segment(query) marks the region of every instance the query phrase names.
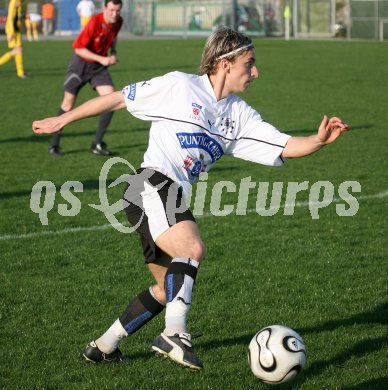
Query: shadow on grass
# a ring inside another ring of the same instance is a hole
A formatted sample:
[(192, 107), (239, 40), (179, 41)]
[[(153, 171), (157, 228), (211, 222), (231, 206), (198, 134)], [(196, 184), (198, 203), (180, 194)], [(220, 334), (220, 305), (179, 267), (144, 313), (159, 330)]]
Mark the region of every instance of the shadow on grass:
[[(49, 134), (38, 135), (34, 134), (31, 129), (31, 133), (25, 136), (12, 137), (0, 140), (0, 144), (8, 143), (27, 142), (47, 142), (51, 139), (51, 135)], [(62, 135), (61, 139), (71, 138), (75, 138), (87, 136), (91, 136), (92, 139), (97, 132), (94, 130), (87, 131), (71, 132), (66, 133), (65, 131)], [(124, 130), (113, 129), (115, 130), (108, 130), (107, 134), (110, 133), (122, 133)], [(133, 131), (138, 131), (137, 129)]]
[[(315, 134), (317, 131), (318, 130), (314, 128), (312, 129), (298, 129), (284, 130), (284, 132), (291, 135), (294, 134)], [(350, 126), (350, 130), (348, 130), (352, 132), (355, 131), (367, 130), (372, 128), (375, 126), (372, 124), (367, 124), (363, 125), (355, 126)]]
[[(135, 148), (141, 150), (142, 154), (146, 151), (147, 145), (146, 143), (139, 143), (137, 144), (133, 144), (118, 146), (111, 147), (115, 149), (113, 150), (109, 147), (111, 154), (110, 156), (95, 156), (95, 158), (107, 159), (113, 157), (119, 157), (120, 153), (116, 151), (128, 151)], [(72, 155), (82, 153), (89, 152), (89, 147), (91, 146), (87, 143), (84, 148), (80, 149), (75, 149), (69, 150), (63, 149), (64, 156), (58, 158), (66, 158), (67, 155)], [(59, 157), (55, 157), (53, 158), (57, 158)]]
[(363, 382), (359, 384), (351, 386), (343, 387), (342, 390), (377, 390), (388, 389), (388, 377), (383, 377), (381, 378), (375, 379)]
[[(312, 362), (301, 375), (296, 382), (289, 384), (279, 386), (279, 388), (290, 389), (297, 387), (298, 382), (317, 376), (331, 366), (340, 366), (344, 364), (353, 357), (361, 357), (367, 354), (382, 350), (388, 346), (388, 335), (375, 338), (368, 338), (349, 346), (349, 348), (341, 352), (329, 360)], [(307, 333), (325, 332), (329, 332), (341, 327), (352, 326), (356, 324), (381, 324), (386, 325), (388, 316), (388, 303), (382, 303), (372, 310), (355, 315), (346, 319), (328, 321), (320, 325), (306, 328), (296, 329), (297, 332), (303, 335)], [(238, 345), (248, 345), (251, 340), (252, 336), (251, 334), (228, 339), (214, 340), (202, 343), (199, 340), (198, 344), (205, 350)], [(387, 378), (383, 377), (362, 383), (353, 387), (349, 387), (346, 389), (383, 389), (387, 388)]]
[[(388, 337), (381, 336), (377, 338), (364, 340), (355, 344), (346, 350), (340, 353), (333, 358), (330, 358), (330, 360), (323, 361), (316, 361), (309, 365), (307, 369), (303, 372), (303, 378), (310, 378), (315, 376), (326, 370), (329, 366), (336, 366), (338, 367), (346, 363), (346, 361), (354, 357), (361, 357), (365, 355), (382, 349), (388, 346)], [(373, 381), (375, 388), (383, 389), (387, 387), (382, 386), (383, 382), (381, 382), (386, 380), (385, 378), (381, 378)], [(360, 384), (359, 387), (364, 389), (364, 384)]]
[[(329, 321), (317, 326), (305, 328), (294, 329), (302, 335), (309, 333), (316, 333), (334, 330), (341, 327), (352, 326), (356, 324), (381, 324), (386, 325), (388, 316), (388, 303), (382, 303), (373, 310), (361, 313), (345, 319), (335, 320)], [(241, 344), (246, 345), (251, 341), (252, 335), (243, 335), (235, 338), (218, 340), (214, 340), (201, 344), (202, 347), (206, 349), (210, 349)], [(387, 342), (388, 338), (384, 338), (384, 341)]]
[[(4, 139), (0, 139), (0, 144), (30, 142), (36, 143), (39, 142), (44, 142), (48, 143), (51, 138), (51, 134), (35, 135), (31, 130), (31, 134), (24, 136), (12, 137)], [(132, 128), (118, 129), (108, 130), (107, 135), (121, 133), (128, 137), (129, 141), (131, 136), (130, 133), (133, 132), (148, 132), (150, 128), (139, 127)], [(94, 129), (89, 131), (73, 132), (64, 132), (61, 137), (61, 139), (72, 138), (76, 138), (90, 136), (92, 140), (97, 132)], [(137, 146), (129, 144), (128, 147), (132, 147)]]
[(302, 328), (297, 331), (302, 334), (319, 332), (335, 330), (337, 328), (345, 326), (352, 326), (356, 324), (371, 324), (376, 323), (386, 325), (388, 322), (388, 303), (382, 303), (373, 310), (357, 314), (346, 319), (332, 320), (326, 322), (320, 325), (311, 327)]
[(37, 68), (31, 67), (29, 68), (30, 72), (35, 76), (33, 77), (46, 76), (61, 76), (64, 78), (65, 78), (66, 72), (66, 68), (65, 66), (61, 68), (54, 68), (42, 70), (42, 68)]

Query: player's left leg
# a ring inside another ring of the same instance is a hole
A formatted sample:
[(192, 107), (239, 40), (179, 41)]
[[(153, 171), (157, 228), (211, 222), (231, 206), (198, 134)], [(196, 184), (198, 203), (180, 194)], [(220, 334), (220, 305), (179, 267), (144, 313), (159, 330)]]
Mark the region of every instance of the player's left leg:
[(160, 313), (165, 308), (165, 298), (163, 285), (168, 263), (171, 262), (169, 258), (162, 256), (158, 263), (150, 263), (148, 266), (156, 281), (157, 284), (145, 290), (139, 294), (130, 302), (125, 310), (120, 316), (102, 336), (88, 344), (83, 354), (86, 360), (93, 362), (117, 362), (127, 360), (120, 351), (119, 346), (120, 341), (125, 337), (134, 333)]
[(18, 77), (22, 79), (26, 78), (26, 76), (24, 72), (23, 51), (23, 50), (22, 46), (19, 46), (14, 49), (15, 62), (17, 74)]
[[(112, 153), (107, 149), (107, 145), (103, 142), (103, 138), (110, 123), (114, 112), (108, 112), (101, 115), (98, 128), (96, 132), (94, 141), (91, 146), (91, 152), (94, 154), (107, 156)], [(114, 85), (99, 85), (95, 87), (99, 95), (106, 95), (114, 92)]]
[[(65, 89), (63, 99), (57, 114), (59, 116), (69, 111), (74, 107), (76, 100), (78, 91), (75, 93), (69, 92)], [(57, 132), (52, 134), (51, 140), (49, 148), (49, 154), (55, 156), (62, 156), (60, 149), (60, 145), (61, 135), (63, 131), (63, 128)], [(66, 89), (66, 83), (65, 86)]]
[(12, 44), (14, 47), (13, 51), (15, 59), (15, 63), (16, 67), (17, 75), (20, 78), (25, 80), (26, 76), (24, 72), (23, 57), (22, 36), (20, 32), (16, 33), (15, 32), (14, 41)]

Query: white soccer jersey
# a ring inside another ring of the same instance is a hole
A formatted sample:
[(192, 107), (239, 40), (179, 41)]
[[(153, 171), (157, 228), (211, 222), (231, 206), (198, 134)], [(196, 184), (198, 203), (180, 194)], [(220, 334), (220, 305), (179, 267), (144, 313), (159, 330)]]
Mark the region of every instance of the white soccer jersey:
[(282, 165), (283, 161), (280, 156), (290, 136), (280, 132), (274, 127), (262, 119), (259, 113), (237, 96), (233, 94), (217, 102), (211, 83), (207, 75), (200, 76), (187, 74), (180, 72), (173, 72), (160, 77), (128, 85), (122, 90), (128, 111), (136, 117), (143, 120), (152, 121), (148, 148), (144, 155), (143, 168), (152, 168), (181, 183), (188, 182), (192, 184), (198, 177), (201, 172), (209, 171), (213, 164), (225, 154), (265, 165), (277, 166)]

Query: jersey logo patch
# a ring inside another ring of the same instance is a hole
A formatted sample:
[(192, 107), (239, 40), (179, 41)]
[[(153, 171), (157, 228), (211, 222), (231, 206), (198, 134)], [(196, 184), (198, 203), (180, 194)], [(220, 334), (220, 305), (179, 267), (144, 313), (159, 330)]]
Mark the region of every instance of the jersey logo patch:
[(201, 113), (202, 106), (194, 102), (192, 102), (192, 115), (191, 113), (190, 118), (196, 120), (200, 120), (200, 117), (199, 117)]
[(180, 143), (182, 149), (188, 149), (193, 148), (202, 149), (206, 151), (210, 155), (212, 163), (216, 161), (221, 158), (224, 153), (222, 148), (220, 144), (215, 140), (207, 135), (203, 133), (176, 133), (177, 136)]
[(235, 121), (230, 118), (225, 118), (223, 116), (220, 124), (221, 128), (221, 131), (226, 132), (224, 133), (232, 132), (233, 128), (234, 130)]
[(200, 173), (205, 171), (206, 167), (203, 160), (204, 160), (204, 156), (201, 152), (198, 160), (195, 160), (189, 155), (188, 154), (184, 160), (182, 168), (184, 168), (187, 172), (189, 180), (196, 180), (198, 177)]
[(128, 99), (133, 101), (135, 100), (136, 92), (136, 84), (134, 83), (132, 84), (130, 84), (129, 88), (129, 92), (127, 96)]

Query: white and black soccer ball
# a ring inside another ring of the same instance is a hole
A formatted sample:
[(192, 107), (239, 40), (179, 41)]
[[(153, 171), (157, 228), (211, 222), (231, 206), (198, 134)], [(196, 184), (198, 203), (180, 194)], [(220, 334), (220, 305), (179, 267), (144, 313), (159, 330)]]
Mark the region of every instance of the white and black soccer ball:
[(279, 384), (293, 380), (303, 368), (306, 362), (306, 350), (305, 345), (300, 335), (292, 329), (281, 325), (271, 325), (260, 330), (252, 339), (249, 345), (248, 360), (251, 370), (256, 377), (268, 384)]

